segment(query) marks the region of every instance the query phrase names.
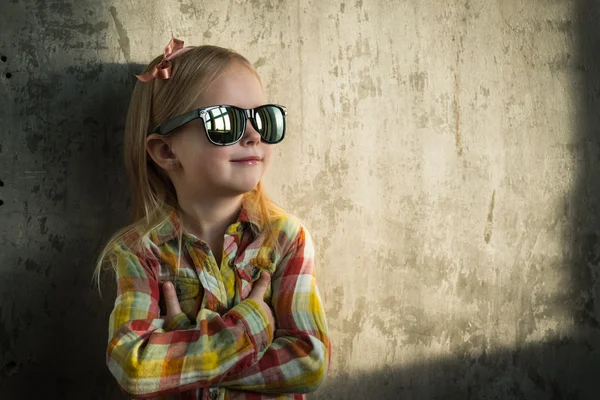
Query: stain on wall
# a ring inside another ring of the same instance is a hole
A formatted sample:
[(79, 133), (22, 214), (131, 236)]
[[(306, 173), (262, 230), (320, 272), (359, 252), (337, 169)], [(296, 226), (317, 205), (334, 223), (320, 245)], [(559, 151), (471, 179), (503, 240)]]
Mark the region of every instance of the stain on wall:
[(0, 136), (0, 384), (0, 392), (8, 398), (42, 397), (107, 399), (121, 396), (103, 362), (109, 311), (112, 301), (109, 284), (102, 300), (90, 282), (95, 257), (108, 236), (126, 221), (129, 207), (121, 159), (123, 123), (134, 74), (161, 52), (172, 34), (190, 44), (216, 44), (238, 50), (257, 66), (271, 101), (288, 105), (289, 133), (277, 149), (265, 183), (273, 198), (308, 224), (317, 247), (317, 276), (326, 307), (334, 348), (330, 377), (311, 399), (418, 399), (597, 398), (600, 352), (600, 188), (600, 105), (599, 6), (593, 2), (504, 1), (492, 4), (481, 0), (431, 1), (194, 1), (130, 3), (113, 0), (91, 2), (26, 0), (5, 5), (0, 16), (0, 119), (4, 124)]

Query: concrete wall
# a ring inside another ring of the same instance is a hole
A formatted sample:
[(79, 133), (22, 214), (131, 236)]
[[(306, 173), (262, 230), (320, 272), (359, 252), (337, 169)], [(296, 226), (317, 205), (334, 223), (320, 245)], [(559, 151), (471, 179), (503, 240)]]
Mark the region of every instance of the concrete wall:
[(163, 50), (172, 32), (188, 44), (210, 43), (237, 49), (255, 63), (265, 82), (270, 99), (289, 106), (289, 135), (279, 147), (266, 183), (272, 196), (309, 225), (317, 245), (319, 285), (326, 304), (334, 349), (330, 378), (311, 399), (508, 399), (598, 398), (600, 365), (600, 187), (600, 67), (597, 1), (435, 0), (282, 1), (52, 1), (4, 2), (0, 14), (0, 89), (0, 247), (0, 398), (27, 398), (44, 393), (51, 398), (118, 398), (118, 392), (103, 363), (110, 295), (102, 302), (89, 283), (95, 257), (105, 238), (125, 221), (128, 203), (122, 170), (120, 139), (133, 73)]

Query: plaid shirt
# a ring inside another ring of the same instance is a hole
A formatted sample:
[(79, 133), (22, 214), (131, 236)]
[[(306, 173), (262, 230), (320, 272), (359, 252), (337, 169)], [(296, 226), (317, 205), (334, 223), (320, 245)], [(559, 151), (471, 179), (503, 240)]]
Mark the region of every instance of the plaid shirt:
[[(117, 297), (110, 318), (107, 365), (122, 389), (132, 398), (249, 400), (270, 399), (306, 399), (304, 393), (314, 391), (324, 380), (329, 368), (330, 346), (326, 321), (314, 274), (314, 248), (308, 231), (292, 218), (283, 218), (275, 223), (279, 246), (266, 245), (257, 224), (249, 219), (243, 207), (238, 220), (225, 232), (222, 261), (219, 267), (206, 243), (191, 234), (182, 232), (181, 253), (179, 247), (180, 224), (175, 211), (151, 233), (147, 251), (133, 251), (132, 240), (123, 240), (113, 250), (117, 284)], [(271, 273), (271, 282), (264, 298), (274, 312), (276, 327), (271, 326), (265, 313), (254, 300), (247, 299), (262, 268)], [(162, 282), (174, 282), (182, 312), (166, 326), (161, 318), (166, 312), (162, 298)], [(180, 255), (180, 266), (177, 270), (177, 260)]]

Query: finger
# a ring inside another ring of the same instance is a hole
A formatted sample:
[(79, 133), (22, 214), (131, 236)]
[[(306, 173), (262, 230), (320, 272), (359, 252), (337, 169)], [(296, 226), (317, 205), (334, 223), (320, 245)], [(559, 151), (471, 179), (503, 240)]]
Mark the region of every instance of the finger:
[(173, 315), (180, 314), (181, 310), (177, 296), (174, 286), (171, 282), (167, 282), (163, 284), (163, 294), (165, 299), (165, 303), (167, 310), (167, 315)]
[(252, 292), (252, 295), (257, 296), (262, 299), (268, 287), (268, 285), (270, 281), (270, 276), (267, 272), (263, 271), (262, 271), (260, 276), (254, 284)]
[(274, 329), (275, 329), (276, 325), (275, 314), (274, 315), (274, 311), (269, 305), (268, 310), (268, 317), (270, 322)]

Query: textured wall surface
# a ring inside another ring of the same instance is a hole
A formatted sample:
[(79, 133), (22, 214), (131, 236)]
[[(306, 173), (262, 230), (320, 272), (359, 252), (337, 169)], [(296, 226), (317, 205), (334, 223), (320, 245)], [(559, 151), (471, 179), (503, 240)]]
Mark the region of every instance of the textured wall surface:
[(500, 0), (314, 1), (255, 0), (251, 1), (60, 1), (24, 0), (2, 2), (0, 17), (0, 315), (0, 398), (119, 398), (119, 392), (104, 365), (107, 319), (113, 298), (108, 292), (102, 301), (90, 283), (95, 257), (105, 239), (126, 220), (128, 203), (121, 159), (121, 134), (133, 76), (165, 47), (172, 33), (189, 44), (214, 44), (237, 49), (258, 67), (271, 100), (289, 106), (289, 135), (278, 148), (266, 182), (271, 196), (306, 222), (317, 244), (319, 286), (326, 305), (334, 349), (330, 378), (311, 399), (596, 399), (600, 394), (600, 79), (599, 1)]

